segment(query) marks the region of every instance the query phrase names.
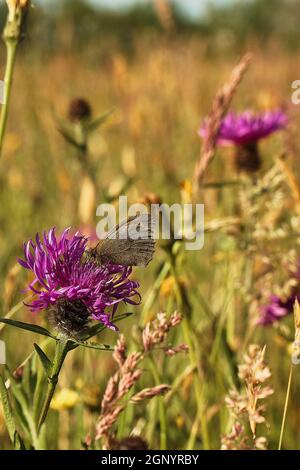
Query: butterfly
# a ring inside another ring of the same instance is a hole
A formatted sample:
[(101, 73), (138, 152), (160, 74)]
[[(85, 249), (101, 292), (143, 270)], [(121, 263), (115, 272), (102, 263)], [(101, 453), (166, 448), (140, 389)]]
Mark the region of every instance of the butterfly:
[(100, 264), (110, 263), (115, 264), (129, 266), (137, 266), (146, 267), (153, 257), (155, 249), (154, 230), (155, 222), (149, 213), (144, 213), (139, 215), (133, 216), (126, 219), (109, 232), (105, 238), (98, 243), (96, 247), (90, 250), (89, 255), (93, 260)]

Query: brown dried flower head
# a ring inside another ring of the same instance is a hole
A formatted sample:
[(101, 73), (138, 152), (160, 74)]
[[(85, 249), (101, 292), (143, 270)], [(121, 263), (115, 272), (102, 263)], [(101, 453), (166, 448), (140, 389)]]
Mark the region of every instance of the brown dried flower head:
[[(265, 355), (265, 346), (262, 350), (258, 345), (250, 345), (247, 353), (244, 357), (245, 363), (239, 366), (239, 377), (245, 384), (244, 390), (231, 390), (225, 399), (225, 401), (231, 417), (234, 421), (230, 433), (222, 437), (222, 444), (221, 449), (227, 450), (242, 449), (257, 449), (262, 450), (267, 447), (267, 442), (264, 436), (256, 438), (256, 426), (266, 421), (264, 414), (265, 410), (265, 405), (258, 402), (265, 399), (274, 392), (270, 386), (264, 384), (271, 378), (271, 373), (264, 359)], [(252, 432), (252, 436), (248, 435), (246, 429), (249, 425)]]

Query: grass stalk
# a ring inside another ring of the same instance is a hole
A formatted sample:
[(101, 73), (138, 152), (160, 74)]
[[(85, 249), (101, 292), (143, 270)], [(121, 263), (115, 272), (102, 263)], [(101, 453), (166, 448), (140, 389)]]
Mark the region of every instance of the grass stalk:
[[(160, 450), (167, 450), (167, 426), (166, 413), (164, 399), (163, 397), (157, 397), (158, 405), (158, 410), (160, 426)], [(157, 370), (157, 366), (153, 359), (149, 357), (149, 363), (152, 374), (156, 385), (160, 385), (161, 381)]]
[(290, 393), (291, 386), (293, 373), (293, 366), (291, 363), (288, 381), (284, 408), (281, 426), (280, 437), (279, 439), (278, 450), (281, 450), (282, 446), (283, 436), (285, 427), (287, 411)]
[[(199, 419), (201, 424), (201, 428), (203, 447), (207, 451), (210, 447), (209, 440), (209, 436), (205, 411), (204, 407), (202, 386), (198, 372), (198, 364), (197, 355), (194, 347), (193, 336), (189, 319), (185, 311), (185, 306), (183, 298), (182, 289), (178, 278), (174, 260), (172, 257), (171, 262), (171, 268), (174, 279), (175, 289), (175, 294), (179, 309), (183, 312), (184, 316), (182, 324), (184, 339), (189, 348), (189, 358), (191, 366), (196, 371), (193, 382), (194, 390), (197, 406), (197, 420)], [(187, 450), (192, 450), (195, 444), (196, 434), (192, 432), (189, 439)]]
[(18, 44), (18, 40), (14, 38), (10, 38), (5, 40), (6, 49), (7, 53), (6, 60), (6, 64), (4, 80), (4, 102), (2, 106), (0, 117), (0, 158), (2, 153), (5, 134), (7, 123), (9, 107), (12, 86), (14, 69), (16, 58), (17, 48)]

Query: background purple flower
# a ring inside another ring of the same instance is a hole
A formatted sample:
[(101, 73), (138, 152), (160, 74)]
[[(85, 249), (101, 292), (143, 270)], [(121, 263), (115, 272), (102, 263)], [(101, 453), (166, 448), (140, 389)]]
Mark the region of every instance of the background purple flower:
[[(238, 114), (231, 112), (224, 118), (218, 136), (218, 143), (222, 145), (236, 144), (237, 145), (246, 145), (256, 142), (261, 139), (266, 137), (275, 132), (286, 127), (288, 120), (287, 115), (281, 110), (274, 110), (256, 114), (254, 114), (250, 111), (246, 111), (242, 113)], [(206, 124), (199, 129), (199, 135), (204, 138), (206, 137), (207, 133)]]
[(280, 320), (284, 317), (291, 313), (292, 313), (294, 304), (296, 299), (300, 300), (300, 296), (292, 295), (285, 301), (281, 300), (279, 296), (273, 295), (270, 298), (269, 303), (261, 307), (260, 316), (258, 320), (258, 324), (263, 326), (270, 325)]
[(127, 266), (107, 264), (99, 265), (83, 256), (86, 249), (88, 240), (77, 232), (74, 236), (69, 236), (69, 229), (65, 230), (60, 237), (56, 236), (54, 227), (48, 233), (44, 232), (42, 239), (37, 233), (35, 243), (31, 240), (24, 244), (24, 260), (19, 260), (20, 265), (34, 273), (35, 277), (34, 281), (28, 286), (28, 290), (32, 291), (36, 297), (29, 305), (32, 311), (37, 312), (48, 308), (62, 301), (82, 303), (88, 311), (92, 319), (99, 320), (106, 326), (115, 330), (116, 328), (111, 321), (119, 303), (124, 302), (134, 304), (139, 304), (140, 296), (138, 292), (138, 283), (129, 279), (132, 268)]
[(289, 295), (283, 298), (277, 295), (272, 294), (266, 304), (261, 306), (260, 311), (260, 315), (257, 323), (264, 326), (272, 324), (280, 320), (293, 312), (294, 305), (296, 300), (300, 301), (300, 259), (298, 259), (296, 264), (293, 270), (290, 270), (290, 276), (294, 283), (294, 284), (290, 291)]

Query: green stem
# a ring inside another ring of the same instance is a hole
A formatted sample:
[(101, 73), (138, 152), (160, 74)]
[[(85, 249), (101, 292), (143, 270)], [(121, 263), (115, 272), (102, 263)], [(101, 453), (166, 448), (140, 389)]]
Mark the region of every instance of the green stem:
[(10, 38), (5, 40), (7, 54), (6, 65), (4, 80), (4, 104), (3, 102), (0, 118), (0, 158), (2, 153), (8, 115), (9, 104), (11, 92), (13, 78), (13, 74), (16, 57), (17, 48), (18, 44), (18, 40)]
[[(189, 348), (189, 356), (191, 367), (193, 367), (196, 372), (193, 383), (195, 396), (197, 405), (197, 415), (196, 419), (200, 421), (202, 434), (203, 446), (205, 450), (209, 450), (210, 446), (206, 415), (203, 400), (203, 395), (202, 386), (198, 372), (198, 362), (196, 352), (194, 346), (190, 322), (189, 323), (188, 315), (185, 315), (182, 322), (182, 326), (184, 338)], [(175, 283), (175, 293), (179, 309), (185, 314), (185, 304), (181, 286), (177, 274), (174, 257), (171, 257), (171, 268)], [(187, 450), (192, 450), (194, 447), (196, 434), (194, 431), (190, 436)]]
[(170, 265), (169, 262), (165, 262), (156, 280), (149, 293), (144, 304), (141, 314), (141, 322), (143, 326), (149, 321), (149, 313), (157, 297), (160, 288), (163, 282), (166, 278), (168, 274), (170, 269)]
[(289, 398), (292, 380), (293, 370), (293, 366), (291, 363), (288, 381), (286, 396), (284, 409), (281, 427), (280, 436), (279, 441), (278, 450), (281, 450), (283, 437), (284, 430), (285, 426), (287, 411)]
[[(196, 420), (200, 419), (203, 444), (204, 450), (209, 450), (210, 447), (206, 416), (203, 399), (202, 387), (198, 372), (198, 363), (196, 353), (195, 353), (189, 321), (185, 317), (182, 322), (182, 325), (185, 342), (186, 342), (189, 348), (189, 355), (190, 363), (196, 372), (193, 383), (195, 396), (197, 405), (197, 415)], [(190, 438), (188, 442), (187, 450), (192, 450), (194, 447), (196, 434), (191, 432)]]
[[(167, 450), (167, 424), (165, 408), (164, 399), (163, 397), (157, 397), (159, 410), (160, 432), (160, 450)], [(152, 374), (155, 381), (156, 385), (160, 385), (161, 383), (159, 375), (157, 370), (157, 366), (153, 359), (149, 357), (149, 363)]]
[(41, 427), (45, 420), (47, 416), (49, 409), (56, 387), (58, 381), (58, 377), (64, 361), (69, 350), (68, 347), (68, 341), (58, 340), (56, 344), (55, 357), (54, 356), (53, 366), (51, 371), (51, 375), (48, 378), (48, 386), (46, 395), (46, 399), (43, 406), (40, 418), (38, 425), (38, 431), (40, 431)]

